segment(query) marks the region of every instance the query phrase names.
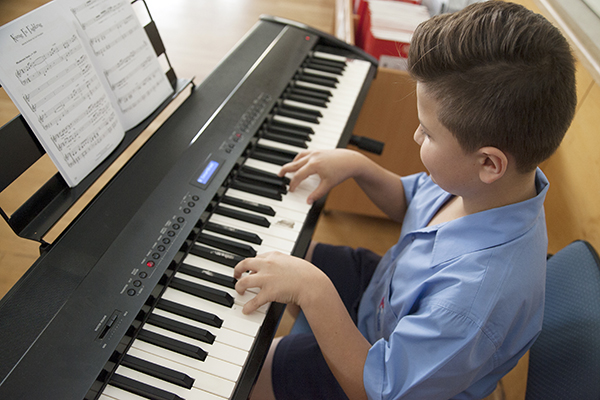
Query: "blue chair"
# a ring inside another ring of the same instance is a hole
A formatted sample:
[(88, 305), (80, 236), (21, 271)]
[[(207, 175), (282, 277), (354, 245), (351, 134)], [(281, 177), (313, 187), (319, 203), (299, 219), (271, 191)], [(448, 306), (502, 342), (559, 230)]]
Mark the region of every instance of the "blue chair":
[(600, 399), (600, 259), (590, 244), (584, 241), (575, 241), (548, 259), (545, 311), (542, 332), (530, 350), (526, 400)]

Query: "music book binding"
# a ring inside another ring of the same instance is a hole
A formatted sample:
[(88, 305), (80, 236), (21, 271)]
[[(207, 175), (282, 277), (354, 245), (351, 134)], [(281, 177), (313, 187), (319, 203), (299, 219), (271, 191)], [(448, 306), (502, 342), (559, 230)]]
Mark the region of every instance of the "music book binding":
[(69, 186), (74, 187), (109, 155), (119, 144), (127, 131), (141, 122), (157, 108), (173, 91), (148, 38), (128, 0), (55, 0), (5, 25), (0, 28), (0, 82), (25, 119)]

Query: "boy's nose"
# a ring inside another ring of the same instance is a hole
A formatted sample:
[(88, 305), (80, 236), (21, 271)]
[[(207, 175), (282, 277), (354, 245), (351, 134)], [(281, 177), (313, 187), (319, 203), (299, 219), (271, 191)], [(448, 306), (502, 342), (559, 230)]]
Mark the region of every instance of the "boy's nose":
[(413, 137), (414, 141), (420, 146), (422, 144), (423, 140), (423, 135), (421, 134), (420, 125), (419, 125), (415, 131)]

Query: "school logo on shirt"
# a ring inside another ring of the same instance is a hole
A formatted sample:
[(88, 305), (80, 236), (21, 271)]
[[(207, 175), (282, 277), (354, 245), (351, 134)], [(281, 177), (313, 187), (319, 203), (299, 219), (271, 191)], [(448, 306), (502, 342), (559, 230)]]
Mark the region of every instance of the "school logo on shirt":
[(381, 332), (382, 328), (382, 324), (383, 314), (385, 306), (384, 297), (382, 297), (376, 314), (376, 327), (378, 332)]

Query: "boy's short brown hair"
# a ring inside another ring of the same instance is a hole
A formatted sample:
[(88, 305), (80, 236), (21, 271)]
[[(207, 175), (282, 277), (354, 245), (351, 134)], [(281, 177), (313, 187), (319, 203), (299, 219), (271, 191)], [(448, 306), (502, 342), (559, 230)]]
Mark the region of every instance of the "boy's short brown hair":
[(457, 139), (465, 151), (471, 152), (485, 146), (493, 146), (513, 156), (520, 172), (530, 172), (557, 149), (571, 122), (575, 111), (576, 99), (574, 58), (567, 42), (559, 30), (543, 17), (519, 5), (501, 1), (491, 0), (471, 5), (456, 13), (439, 15), (421, 24), (414, 33), (409, 52), (408, 63), (410, 73), (418, 81), (440, 102), (439, 120)]

